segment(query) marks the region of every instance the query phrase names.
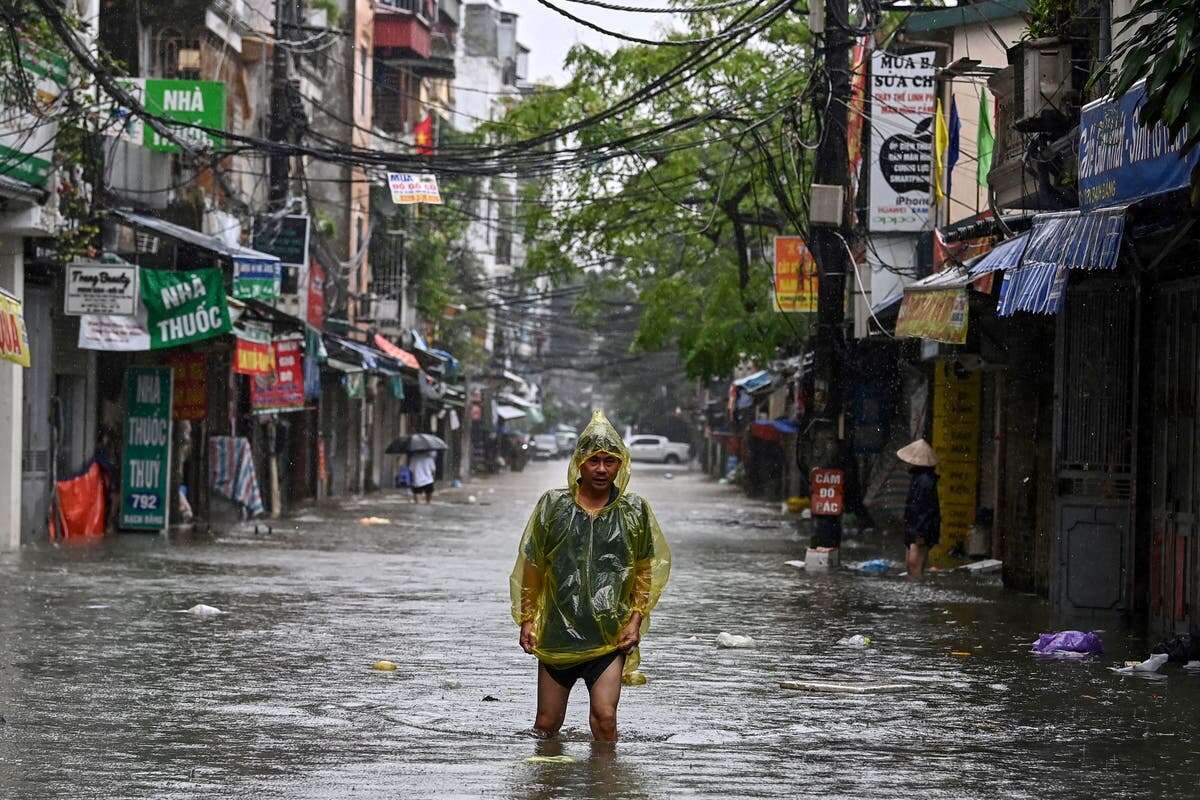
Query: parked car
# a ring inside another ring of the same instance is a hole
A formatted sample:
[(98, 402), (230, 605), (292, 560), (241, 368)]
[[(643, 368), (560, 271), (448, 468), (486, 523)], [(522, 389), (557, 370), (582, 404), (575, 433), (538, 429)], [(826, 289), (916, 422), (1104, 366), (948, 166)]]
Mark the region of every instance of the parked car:
[(558, 454), (561, 456), (570, 456), (574, 450), (578, 439), (578, 434), (573, 431), (564, 431), (560, 430), (554, 434), (556, 441)]
[(560, 454), (555, 434), (538, 434), (533, 437), (533, 455), (535, 459), (548, 459), (553, 458)]
[(638, 434), (629, 438), (627, 443), (633, 461), (645, 461), (672, 464), (681, 464), (690, 460), (690, 444), (670, 442), (666, 437), (655, 435)]

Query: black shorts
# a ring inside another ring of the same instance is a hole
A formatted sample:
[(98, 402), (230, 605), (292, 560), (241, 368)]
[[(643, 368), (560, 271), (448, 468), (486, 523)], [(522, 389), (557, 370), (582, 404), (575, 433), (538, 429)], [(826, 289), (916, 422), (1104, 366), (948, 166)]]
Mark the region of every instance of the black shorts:
[(906, 530), (904, 536), (904, 543), (906, 547), (919, 543), (931, 549), (939, 543), (940, 536), (936, 534), (932, 536), (921, 534), (911, 530)]
[(434, 489), (434, 484), (431, 483), (420, 487), (412, 487), (411, 489), (413, 496), (418, 496), (422, 494), (431, 497)]
[(542, 665), (554, 681), (564, 688), (569, 689), (582, 677), (589, 691), (604, 672), (613, 662), (619, 658), (623, 660), (625, 654), (619, 651), (614, 651), (597, 658), (566, 668), (557, 668), (549, 666), (543, 662)]

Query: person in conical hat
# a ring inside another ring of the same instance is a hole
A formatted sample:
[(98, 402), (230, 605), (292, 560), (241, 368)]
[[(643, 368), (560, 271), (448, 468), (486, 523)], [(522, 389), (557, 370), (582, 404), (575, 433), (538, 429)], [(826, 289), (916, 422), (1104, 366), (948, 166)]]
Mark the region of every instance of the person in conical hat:
[(665, 587), (670, 571), (670, 550), (647, 500), (627, 491), (631, 466), (629, 449), (603, 413), (597, 410), (579, 438), (569, 464), (566, 487), (547, 491), (538, 502), (522, 536), (510, 582), (513, 620), (520, 626), (519, 646), (538, 659), (537, 711), (533, 730), (540, 736), (556, 735), (563, 722), (571, 689), (581, 677), (589, 690), (591, 730), (596, 741), (616, 741), (616, 714), (623, 682), (641, 684), (639, 644), (649, 629), (650, 614)]
[(900, 460), (910, 465), (911, 481), (904, 512), (904, 536), (907, 572), (910, 579), (920, 578), (924, 571), (929, 549), (938, 543), (940, 536), (940, 505), (938, 493), (938, 476), (934, 469), (939, 461), (933, 449), (924, 439), (918, 439), (896, 452)]

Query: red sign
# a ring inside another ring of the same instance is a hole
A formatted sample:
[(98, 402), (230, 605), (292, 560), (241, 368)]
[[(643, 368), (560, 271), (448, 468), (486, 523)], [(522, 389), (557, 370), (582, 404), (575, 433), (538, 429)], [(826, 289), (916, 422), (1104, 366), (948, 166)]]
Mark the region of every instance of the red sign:
[(813, 468), (810, 473), (811, 513), (815, 516), (841, 516), (844, 512), (844, 473), (841, 469)]
[(237, 330), (234, 366), (234, 373), (258, 376), (273, 376), (275, 369), (275, 358), (269, 326), (246, 322), (241, 330)]
[(314, 259), (310, 261), (307, 294), (307, 320), (309, 324), (319, 330), (323, 328), (325, 316), (325, 289), (326, 273), (317, 261)]
[(169, 362), (174, 369), (173, 416), (175, 420), (199, 420), (207, 418), (206, 373), (206, 356), (202, 353), (177, 353), (172, 356)]
[(255, 412), (300, 410), (304, 407), (303, 362), (303, 351), (301, 339), (276, 339), (273, 343), (275, 362), (275, 373), (273, 377), (255, 377), (251, 389), (251, 403)]

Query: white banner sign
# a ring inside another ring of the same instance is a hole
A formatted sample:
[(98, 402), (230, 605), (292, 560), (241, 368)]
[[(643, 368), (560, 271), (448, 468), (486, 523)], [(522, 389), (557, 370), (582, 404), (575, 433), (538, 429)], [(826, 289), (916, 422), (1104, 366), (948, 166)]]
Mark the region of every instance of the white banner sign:
[(397, 204), (415, 204), (419, 203), (442, 204), (442, 200), (436, 176), (432, 174), (388, 173), (388, 180), (393, 202)]
[(79, 349), (125, 352), (150, 350), (150, 335), (144, 320), (131, 316), (107, 315), (82, 315), (80, 319), (78, 345)]
[(136, 315), (139, 302), (138, 267), (85, 262), (68, 264), (65, 279), (64, 314), (76, 316), (87, 314), (118, 315)]
[(930, 229), (931, 159), (935, 106), (934, 67), (935, 53), (931, 51), (902, 55), (876, 51), (872, 55), (871, 80), (870, 212), (869, 225), (871, 232), (914, 232)]

